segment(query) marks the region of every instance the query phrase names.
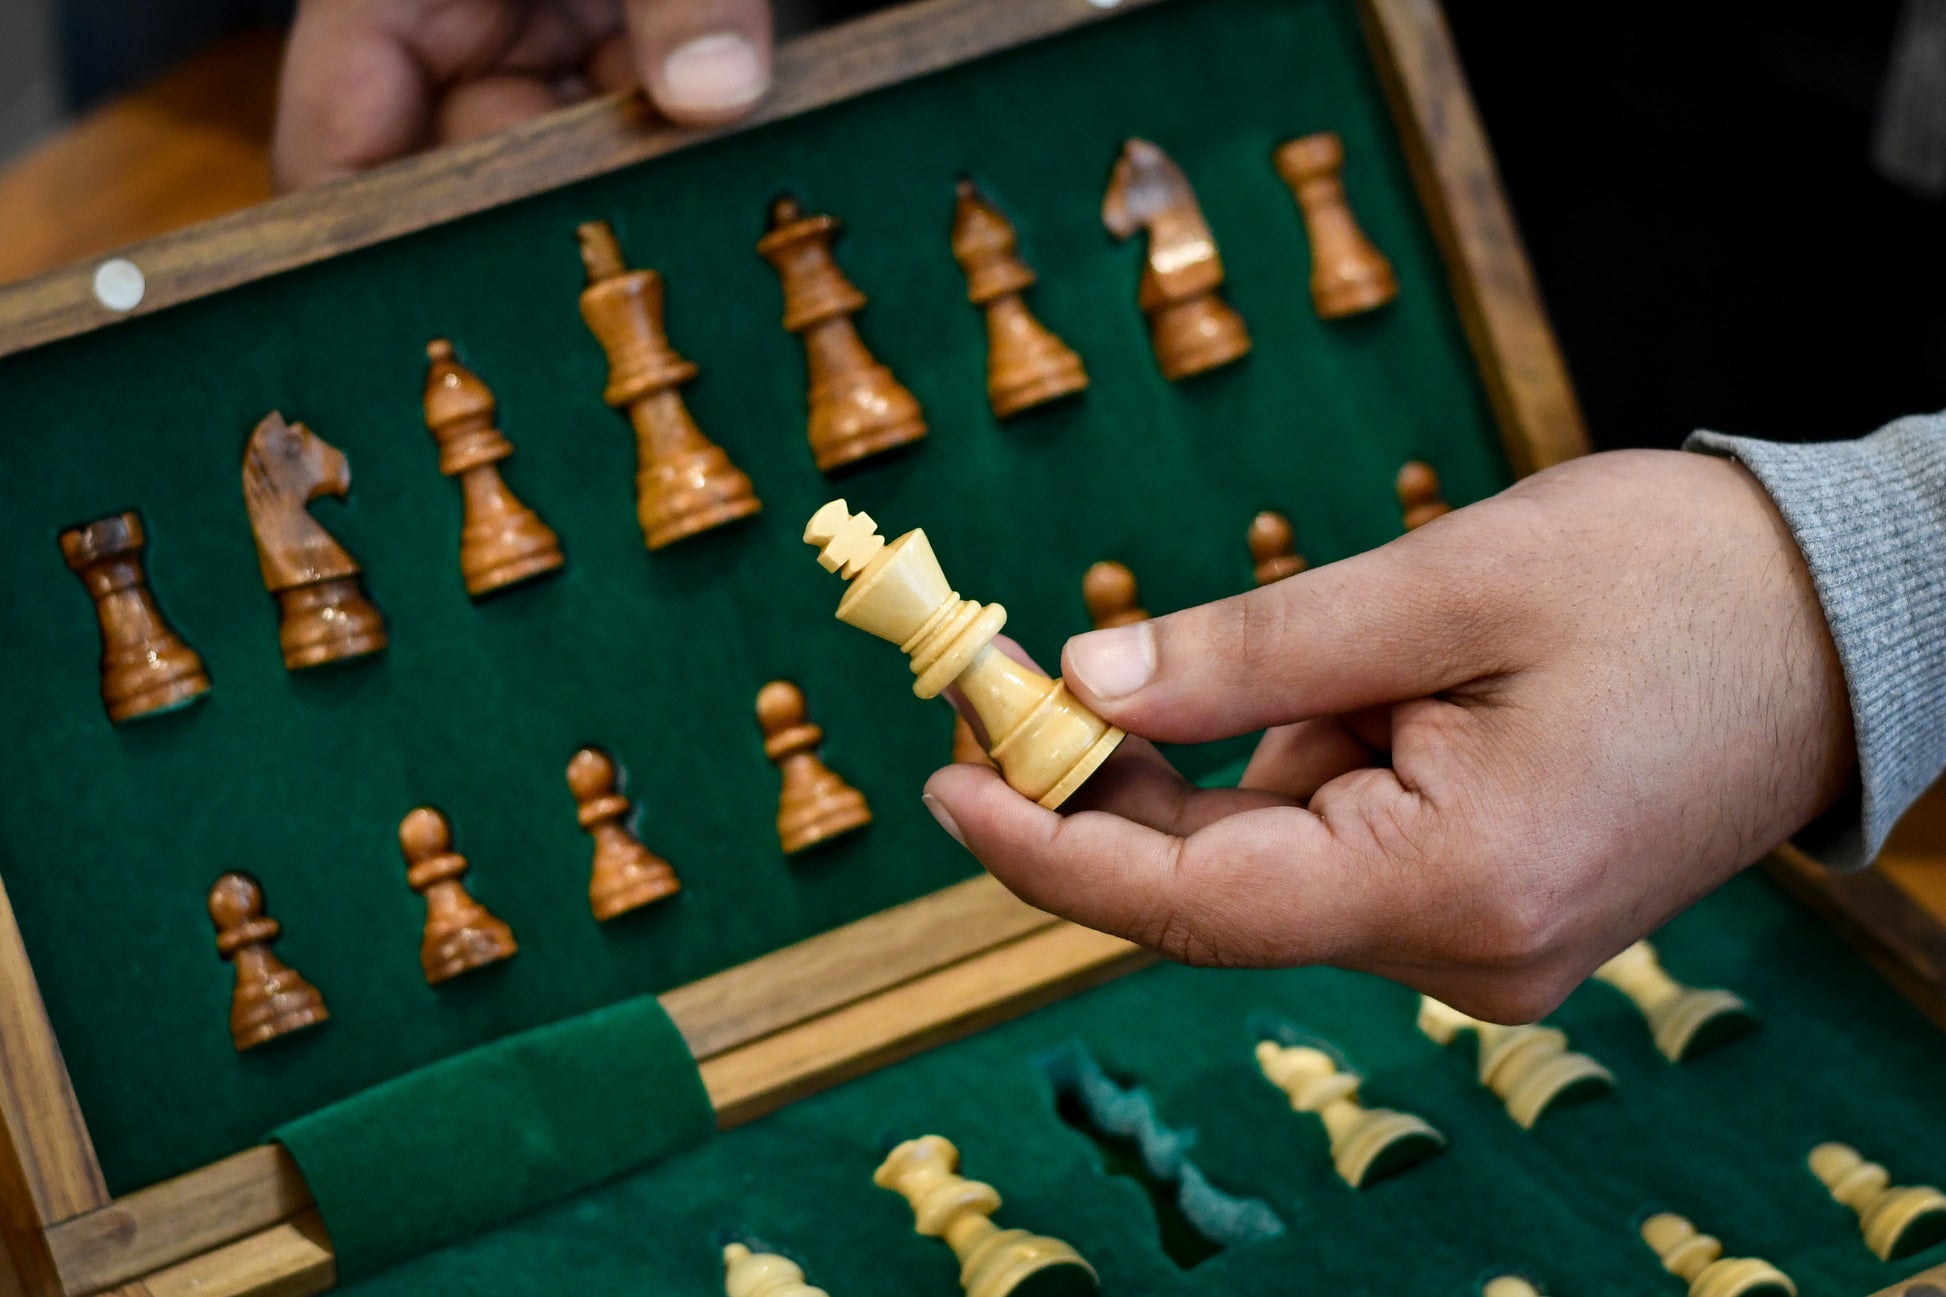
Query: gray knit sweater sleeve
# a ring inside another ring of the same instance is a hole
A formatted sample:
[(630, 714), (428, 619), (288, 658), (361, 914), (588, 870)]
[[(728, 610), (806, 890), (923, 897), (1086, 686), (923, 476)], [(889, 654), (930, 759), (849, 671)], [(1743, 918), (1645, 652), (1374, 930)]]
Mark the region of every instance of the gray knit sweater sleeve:
[(1857, 739), (1861, 797), (1808, 829), (1798, 844), (1836, 869), (1860, 868), (1875, 856), (1898, 817), (1946, 768), (1946, 414), (1902, 418), (1861, 441), (1788, 445), (1701, 431), (1690, 436), (1686, 448), (1732, 456), (1748, 467), (1770, 494), (1803, 553), (1838, 651), (1847, 683)]

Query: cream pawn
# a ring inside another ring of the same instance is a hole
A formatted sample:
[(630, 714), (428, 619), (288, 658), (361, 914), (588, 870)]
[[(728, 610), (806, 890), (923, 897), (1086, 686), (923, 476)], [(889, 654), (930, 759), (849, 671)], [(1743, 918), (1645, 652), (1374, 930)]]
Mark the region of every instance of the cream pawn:
[(823, 505), (808, 522), (803, 539), (819, 549), (819, 564), (851, 581), (836, 611), (839, 619), (896, 644), (910, 656), (916, 696), (930, 699), (955, 684), (979, 716), (989, 740), (987, 751), (1011, 787), (1049, 809), (1059, 807), (1113, 752), (1125, 735), (1080, 704), (1063, 683), (1003, 655), (991, 642), (1007, 620), (1004, 607), (962, 599), (948, 584), (923, 530), (909, 531), (888, 544), (868, 514), (851, 514), (842, 498)]
[(1058, 1268), (1091, 1291), (1098, 1285), (1094, 1270), (1069, 1244), (1020, 1229), (1001, 1229), (989, 1218), (1002, 1202), (993, 1186), (959, 1176), (959, 1151), (947, 1138), (931, 1134), (898, 1145), (874, 1173), (874, 1183), (903, 1195), (913, 1208), (916, 1232), (944, 1239), (961, 1263), (960, 1283), (967, 1297), (1007, 1297), (1032, 1276)]
[(1725, 1258), (1720, 1240), (1699, 1232), (1689, 1220), (1674, 1213), (1659, 1213), (1642, 1222), (1641, 1237), (1669, 1272), (1689, 1283), (1688, 1297), (1795, 1297), (1796, 1287), (1789, 1278), (1766, 1261), (1753, 1258)]
[(1657, 1049), (1675, 1063), (1718, 1043), (1751, 1025), (1754, 1019), (1747, 1003), (1728, 990), (1687, 987), (1671, 978), (1661, 965), (1654, 946), (1641, 939), (1597, 968), (1594, 977), (1622, 991), (1646, 1018)]
[(1326, 1129), (1335, 1168), (1342, 1179), (1354, 1188), (1425, 1159), (1445, 1146), (1444, 1137), (1428, 1123), (1413, 1114), (1382, 1108), (1365, 1108), (1358, 1098), (1361, 1077), (1341, 1070), (1336, 1060), (1322, 1050), (1301, 1046), (1283, 1046), (1266, 1039), (1256, 1046), (1256, 1057), (1263, 1075), (1287, 1095), (1294, 1110), (1318, 1114)]
[(1476, 1020), (1427, 995), (1423, 996), (1417, 1022), (1421, 1031), (1442, 1046), (1451, 1044), (1462, 1031), (1474, 1031), (1478, 1040), (1478, 1070), (1480, 1082), (1501, 1099), (1510, 1116), (1522, 1127), (1530, 1130), (1553, 1104), (1564, 1098), (1604, 1091), (1613, 1086), (1613, 1074), (1588, 1056), (1569, 1050), (1566, 1034), (1558, 1029), (1536, 1025), (1506, 1026)]
[(1491, 1277), (1481, 1287), (1481, 1297), (1543, 1297), (1541, 1291), (1532, 1280), (1521, 1274), (1507, 1273)]
[(1931, 1186), (1891, 1186), (1889, 1173), (1882, 1165), (1864, 1160), (1855, 1149), (1840, 1143), (1823, 1143), (1811, 1151), (1808, 1164), (1834, 1200), (1856, 1211), (1866, 1246), (1883, 1261), (1891, 1261), (1946, 1239), (1946, 1194)]
[(809, 1285), (800, 1266), (778, 1254), (755, 1252), (741, 1243), (731, 1243), (724, 1248), (726, 1297), (829, 1297), (825, 1290)]

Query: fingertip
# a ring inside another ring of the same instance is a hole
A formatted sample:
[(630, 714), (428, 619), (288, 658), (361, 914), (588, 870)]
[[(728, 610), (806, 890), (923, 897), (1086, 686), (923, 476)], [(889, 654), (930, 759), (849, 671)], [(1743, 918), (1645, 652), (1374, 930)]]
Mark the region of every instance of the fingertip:
[(766, 94), (770, 86), (771, 63), (768, 34), (736, 25), (688, 35), (671, 43), (649, 40), (637, 52), (638, 71), (654, 105), (666, 116), (679, 124), (704, 127), (728, 124), (746, 116)]

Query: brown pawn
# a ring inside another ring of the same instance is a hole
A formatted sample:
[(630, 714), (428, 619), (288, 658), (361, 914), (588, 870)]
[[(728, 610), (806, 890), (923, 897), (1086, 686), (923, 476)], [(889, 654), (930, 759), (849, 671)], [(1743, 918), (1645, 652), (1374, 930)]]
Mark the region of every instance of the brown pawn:
[(589, 747), (577, 752), (568, 765), (565, 777), (579, 808), (579, 822), (594, 840), (594, 859), (589, 891), (592, 912), (598, 921), (605, 921), (681, 891), (681, 883), (670, 864), (643, 844), (626, 822), (632, 808), (629, 799), (618, 791), (618, 768), (612, 757), (600, 749)]
[(1021, 293), (1035, 282), (1035, 273), (1017, 256), (1017, 233), (1008, 219), (979, 192), (970, 180), (960, 180), (951, 239), (952, 251), (967, 277), (969, 301), (985, 309), (989, 343), (988, 394), (996, 416), (1004, 418), (1025, 409), (1085, 390), (1089, 382), (1079, 356), (1032, 314)]
[(1121, 627), (1148, 620), (1148, 612), (1137, 605), (1138, 591), (1135, 577), (1127, 565), (1114, 561), (1101, 561), (1092, 565), (1083, 576), (1082, 587), (1083, 598), (1095, 629)]
[(102, 647), (100, 663), (102, 700), (111, 721), (118, 723), (170, 710), (193, 702), (211, 687), (201, 659), (165, 621), (149, 588), (141, 557), (147, 541), (139, 513), (128, 511), (65, 530), (58, 539), (67, 565), (78, 575), (94, 601)]
[(776, 825), (784, 853), (794, 854), (871, 823), (871, 813), (863, 795), (826, 766), (817, 753), (824, 731), (807, 721), (804, 694), (795, 684), (780, 679), (764, 685), (757, 698), (756, 710), (768, 758), (781, 769), (783, 779)]
[(809, 377), (809, 441), (817, 468), (827, 472), (923, 438), (927, 429), (917, 400), (865, 346), (851, 317), (866, 305), (866, 298), (846, 277), (832, 256), (831, 245), (841, 223), (829, 215), (806, 216), (796, 199), (786, 196), (772, 204), (769, 229), (756, 248), (774, 266), (781, 279), (785, 308), (783, 324), (788, 331), (801, 334), (807, 353)]
[(1342, 179), (1344, 152), (1340, 138), (1334, 132), (1321, 132), (1289, 141), (1274, 151), (1273, 163), (1298, 202), (1312, 247), (1311, 291), (1318, 316), (1330, 320), (1372, 310), (1398, 297), (1398, 284), (1391, 264), (1363, 232), (1349, 206)]
[(664, 281), (653, 269), (628, 270), (613, 229), (603, 220), (581, 224), (576, 231), (589, 283), (580, 296), (582, 316), (607, 353), (611, 371), (603, 398), (612, 406), (628, 413), (637, 441), (636, 509), (647, 547), (654, 551), (700, 532), (754, 514), (762, 507), (747, 476), (732, 463), (724, 450), (703, 435), (688, 412), (678, 389), (697, 374), (697, 367), (673, 350), (664, 327)]
[(477, 597), (561, 568), (564, 558), (556, 534), (505, 485), (498, 463), (513, 454), (513, 447), (496, 425), (497, 401), (487, 385), (457, 359), (451, 341), (436, 338), (426, 347), (430, 363), (423, 396), (424, 418), (439, 447), (441, 474), (459, 479), (463, 497), (460, 563), (467, 591)]
[(1247, 541), (1254, 566), (1255, 583), (1260, 587), (1305, 571), (1308, 563), (1295, 549), (1294, 529), (1286, 515), (1273, 511), (1262, 511), (1254, 517), (1248, 528)]
[(1410, 532), (1451, 511), (1451, 506), (1442, 498), (1439, 477), (1430, 466), (1420, 461), (1408, 461), (1397, 474), (1395, 488), (1401, 506), (1404, 528)]
[(1103, 223), (1114, 237), (1125, 241), (1141, 228), (1148, 231), (1148, 251), (1138, 289), (1138, 306), (1148, 315), (1153, 346), (1163, 375), (1172, 380), (1190, 377), (1241, 359), (1251, 350), (1251, 338), (1240, 314), (1217, 294), (1226, 277), (1214, 239), (1184, 172), (1158, 146), (1141, 139), (1129, 139), (1114, 167), (1102, 210)]
[(243, 491), (266, 587), (275, 596), (280, 610), (279, 641), (286, 669), (297, 670), (360, 657), (384, 649), (388, 638), (382, 616), (360, 588), (361, 565), (307, 512), (309, 502), (325, 495), (345, 498), (351, 485), (347, 458), (301, 423), (288, 423), (274, 411), (258, 425), (247, 442), (242, 469)]
[(399, 839), (408, 868), (407, 883), (426, 900), (427, 910), (420, 959), (427, 983), (433, 986), (464, 973), (512, 957), (519, 949), (510, 929), (469, 894), (461, 880), (469, 868), (465, 857), (453, 851), (450, 824), (444, 815), (434, 808), (422, 806), (410, 811), (400, 824)]
[(272, 952), (269, 945), (279, 937), (282, 925), (263, 914), (264, 898), (260, 885), (248, 875), (234, 872), (221, 875), (207, 895), (208, 910), (216, 929), (219, 956), (234, 965), (235, 975), (229, 1023), (235, 1048), (240, 1052), (329, 1019), (329, 1012), (319, 991)]

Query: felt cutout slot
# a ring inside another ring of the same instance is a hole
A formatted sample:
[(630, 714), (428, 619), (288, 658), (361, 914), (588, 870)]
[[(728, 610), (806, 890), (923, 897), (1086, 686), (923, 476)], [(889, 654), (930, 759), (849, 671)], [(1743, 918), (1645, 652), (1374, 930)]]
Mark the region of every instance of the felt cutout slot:
[(1069, 1046), (1039, 1060), (1052, 1085), (1060, 1118), (1095, 1144), (1109, 1173), (1136, 1180), (1152, 1202), (1161, 1249), (1178, 1267), (1188, 1270), (1228, 1249), (1283, 1234), (1283, 1221), (1261, 1200), (1233, 1196), (1214, 1186), (1188, 1156), (1195, 1132), (1164, 1125), (1146, 1088), (1116, 1082), (1087, 1051)]

